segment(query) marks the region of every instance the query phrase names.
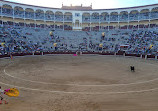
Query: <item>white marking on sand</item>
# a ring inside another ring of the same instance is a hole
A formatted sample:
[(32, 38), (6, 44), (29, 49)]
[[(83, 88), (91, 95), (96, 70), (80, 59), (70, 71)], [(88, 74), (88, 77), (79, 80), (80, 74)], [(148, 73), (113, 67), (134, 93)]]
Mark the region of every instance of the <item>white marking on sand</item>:
[[(119, 94), (134, 93), (138, 93), (149, 92), (153, 91), (158, 90), (158, 88), (147, 89), (145, 90), (132, 91), (116, 92), (103, 92), (105, 93), (97, 92), (73, 92), (61, 91), (57, 91), (45, 90), (39, 89), (29, 88), (17, 86), (9, 84), (8, 84), (1, 82), (0, 83), (7, 86), (16, 87), (20, 89), (28, 90), (37, 91), (43, 92), (56, 93), (72, 94), (84, 94), (91, 95), (95, 95), (99, 94), (97, 95), (108, 94)], [(79, 86), (117, 86), (128, 85), (126, 86), (130, 85), (134, 85), (146, 83), (152, 82), (158, 80), (158, 78), (153, 79), (151, 80), (139, 82), (126, 84), (118, 84), (102, 85), (89, 85), (73, 84), (64, 84), (52, 83), (42, 82), (29, 80), (16, 77), (11, 75), (6, 72), (6, 68), (9, 67), (10, 64), (4, 68), (4, 72), (7, 76), (21, 80), (31, 82), (37, 83), (48, 84), (62, 85), (66, 85)], [(157, 66), (156, 65), (148, 63), (151, 65)]]
[[(11, 75), (6, 72), (6, 68), (9, 67), (10, 64), (4, 68), (4, 71), (5, 75), (6, 75), (13, 78), (21, 80), (35, 83), (43, 84), (47, 84), (62, 85), (77, 86), (92, 87), (96, 87), (96, 86), (100, 87), (104, 87), (102, 86), (106, 87), (110, 86), (108, 87), (117, 86), (123, 86), (134, 85), (147, 83), (152, 82), (158, 80), (158, 78), (153, 79), (151, 80), (139, 82), (124, 84), (116, 84), (102, 85), (90, 85), (82, 84), (84, 85), (80, 84), (62, 84), (54, 83), (44, 82), (36, 81), (25, 79), (24, 79), (17, 77)], [(150, 64), (153, 65), (155, 64)]]

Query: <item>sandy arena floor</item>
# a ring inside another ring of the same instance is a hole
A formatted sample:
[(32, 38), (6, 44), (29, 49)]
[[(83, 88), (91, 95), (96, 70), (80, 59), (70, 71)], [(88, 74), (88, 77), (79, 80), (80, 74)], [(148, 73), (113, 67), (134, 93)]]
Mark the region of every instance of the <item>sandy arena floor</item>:
[[(87, 55), (79, 56), (75, 57), (71, 55), (46, 55), (44, 56), (37, 56), (15, 57), (12, 61), (7, 58), (0, 59), (0, 86), (4, 89), (15, 87), (20, 90), (20, 96), (16, 98), (10, 98), (6, 96), (4, 97), (10, 104), (4, 104), (0, 105), (0, 111), (158, 111), (158, 62), (154, 60), (146, 60), (138, 58), (132, 57), (113, 56), (91, 55)], [(129, 66), (134, 65), (136, 69), (136, 72), (131, 72)]]

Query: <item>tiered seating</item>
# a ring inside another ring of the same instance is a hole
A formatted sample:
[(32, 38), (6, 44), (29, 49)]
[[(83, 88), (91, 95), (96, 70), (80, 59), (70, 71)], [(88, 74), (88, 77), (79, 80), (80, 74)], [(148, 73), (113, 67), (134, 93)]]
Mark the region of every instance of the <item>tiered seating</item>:
[[(0, 27), (0, 53), (3, 54), (11, 52), (23, 52), (25, 53), (35, 51), (55, 51), (54, 45), (52, 44), (57, 43), (58, 50), (56, 51), (75, 51), (79, 50), (86, 51), (92, 51), (94, 52), (99, 51), (99, 44), (103, 44), (103, 50), (101, 51), (112, 51), (112, 52), (120, 50), (120, 46), (123, 45), (127, 45), (129, 46), (126, 52), (131, 53), (157, 53), (158, 41), (158, 35), (157, 28), (151, 28), (153, 29), (146, 28), (146, 26), (145, 25), (139, 26), (140, 30), (124, 30), (124, 27), (121, 29), (105, 31), (105, 37), (101, 36), (102, 32), (100, 31), (92, 31), (88, 32), (84, 31), (64, 31), (56, 30), (53, 32), (53, 36), (50, 36), (49, 33), (52, 29), (42, 28), (42, 26), (38, 27), (40, 28), (29, 28), (21, 27), (20, 23), (16, 25), (18, 25), (19, 26), (13, 28), (12, 25), (8, 25), (12, 23), (8, 23), (5, 27)], [(152, 52), (147, 52), (147, 50), (151, 44), (154, 45)], [(131, 26), (129, 27), (133, 27), (135, 26)]]

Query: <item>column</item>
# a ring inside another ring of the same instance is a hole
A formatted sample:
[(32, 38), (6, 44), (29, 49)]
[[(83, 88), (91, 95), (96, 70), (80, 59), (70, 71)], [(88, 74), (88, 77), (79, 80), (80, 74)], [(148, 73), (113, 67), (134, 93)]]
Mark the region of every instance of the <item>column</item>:
[(55, 29), (55, 12), (54, 14), (54, 31)]
[(3, 19), (2, 10), (2, 5), (1, 8), (1, 15), (2, 25), (3, 27), (3, 22), (2, 17)]
[(36, 28), (36, 16), (34, 11), (34, 16), (35, 26), (35, 30)]
[(14, 6), (13, 8), (13, 19), (14, 17)]
[(111, 15), (109, 13), (109, 17), (108, 28), (108, 32), (109, 30), (110, 20), (111, 22), (110, 17)]
[(139, 25), (140, 13), (138, 13), (138, 31), (139, 29)]
[(90, 15), (90, 32), (91, 30), (91, 13)]
[(63, 16), (63, 32), (64, 30), (64, 14)]
[(15, 27), (14, 15), (14, 6), (13, 9), (13, 27)]
[(120, 22), (120, 15), (118, 13), (118, 22)]
[(25, 18), (25, 8), (24, 10), (24, 20)]
[(130, 22), (129, 17), (129, 11), (128, 13), (128, 22), (127, 31), (129, 28), (129, 20)]
[(100, 14), (99, 16), (99, 32), (100, 30)]
[(148, 30), (150, 29), (150, 25), (151, 15), (151, 10), (149, 13), (149, 19)]
[(46, 22), (45, 15), (45, 11), (44, 13), (44, 29), (46, 26)]
[(110, 22), (108, 22), (108, 32), (109, 30), (109, 26)]

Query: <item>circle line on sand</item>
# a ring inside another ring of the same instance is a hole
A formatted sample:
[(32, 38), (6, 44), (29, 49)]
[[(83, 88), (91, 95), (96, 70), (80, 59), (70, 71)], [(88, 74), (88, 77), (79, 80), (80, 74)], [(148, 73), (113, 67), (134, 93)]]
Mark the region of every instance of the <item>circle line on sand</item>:
[[(151, 80), (139, 82), (124, 84), (116, 84), (102, 85), (90, 85), (82, 84), (84, 85), (78, 84), (61, 84), (55, 83), (43, 82), (30, 80), (17, 77), (11, 75), (6, 72), (6, 68), (10, 66), (9, 65), (12, 65), (10, 64), (8, 65), (6, 66), (3, 71), (4, 71), (4, 74), (10, 77), (25, 81), (36, 83), (43, 84), (50, 84), (54, 85), (52, 84), (56, 85), (65, 86), (66, 85), (71, 86), (75, 86), (90, 87), (97, 87), (95, 86), (102, 87), (106, 87), (119, 86), (123, 86), (134, 85), (147, 83), (152, 82), (158, 80), (158, 78), (156, 78)], [(155, 65), (154, 66), (156, 65), (148, 63), (151, 65)]]
[(0, 82), (1, 84), (14, 87), (26, 90), (38, 91), (42, 92), (57, 93), (72, 94), (83, 94), (92, 95), (96, 95), (111, 94), (119, 94), (134, 93), (140, 93), (153, 91), (158, 90), (158, 88), (149, 89), (145, 90), (133, 91), (117, 92), (107, 92), (103, 93), (97, 92), (90, 93), (92, 92), (75, 92), (61, 91), (54, 91), (56, 90), (53, 91), (49, 90), (45, 90), (39, 89), (29, 88), (18, 86), (13, 85), (4, 83), (2, 82)]
[[(119, 94), (134, 93), (140, 93), (149, 92), (153, 91), (158, 90), (157, 86), (156, 88), (155, 88), (143, 90), (131, 91), (127, 91), (121, 92), (117, 91), (119, 92), (101, 92), (103, 93), (99, 92), (77, 92), (61, 91), (57, 91), (53, 90), (55, 91), (47, 90), (37, 89), (24, 87), (18, 86), (13, 85), (4, 83), (2, 82), (0, 82), (0, 84), (6, 85), (7, 86), (16, 87), (20, 89), (35, 91), (44, 92), (52, 93), (56, 93), (71, 94), (83, 94), (92, 95), (96, 95), (111, 94)], [(78, 85), (74, 84), (60, 84), (61, 85), (71, 85), (78, 86), (76, 85), (81, 86), (115, 86), (124, 85), (128, 85), (142, 83), (147, 83), (153, 81), (158, 80), (158, 78), (155, 79), (147, 81), (134, 83), (126, 84), (119, 84), (103, 85), (82, 85), (76, 84)], [(10, 64), (8, 64), (4, 69), (4, 73), (11, 77), (16, 78), (23, 80), (26, 80), (24, 79), (20, 79), (22, 78), (15, 77), (11, 75), (7, 74), (5, 69), (8, 67), (9, 67)], [(40, 83), (37, 81), (31, 81), (33, 82)], [(55, 83), (53, 84), (59, 85), (59, 84)], [(48, 84), (48, 83), (43, 82), (43, 83)], [(31, 80), (27, 80), (25, 81), (29, 81)], [(151, 65), (153, 65), (152, 63)], [(52, 84), (54, 83), (50, 83)]]

